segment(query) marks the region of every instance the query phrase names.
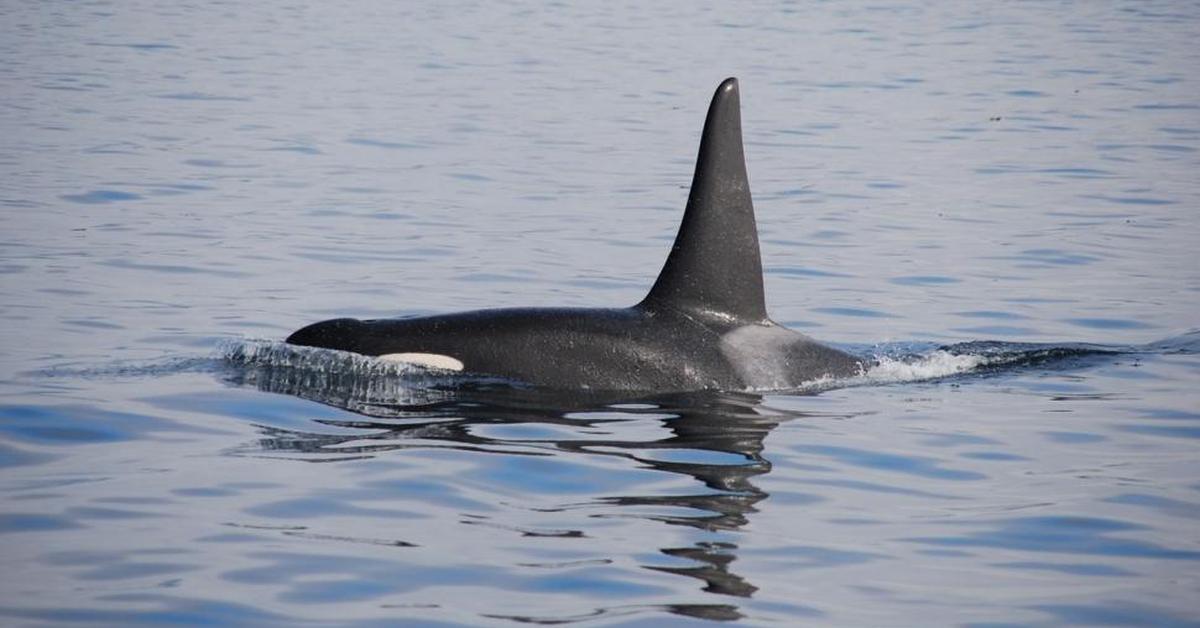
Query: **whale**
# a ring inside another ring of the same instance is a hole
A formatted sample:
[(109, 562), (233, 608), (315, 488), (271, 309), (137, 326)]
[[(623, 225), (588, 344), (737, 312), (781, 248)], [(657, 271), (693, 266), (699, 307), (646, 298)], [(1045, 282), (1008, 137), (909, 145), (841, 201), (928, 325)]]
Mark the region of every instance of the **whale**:
[(868, 365), (862, 359), (773, 322), (767, 314), (759, 239), (744, 156), (738, 80), (732, 77), (721, 82), (711, 100), (703, 128), (693, 178), (679, 230), (662, 269), (643, 300), (627, 308), (499, 308), (417, 317), (364, 320), (341, 318), (311, 324), (289, 335), (286, 344), (344, 351), (435, 369), (492, 377), (527, 386), (565, 390), (677, 392), (712, 390), (736, 392), (804, 389), (818, 382), (861, 374)]

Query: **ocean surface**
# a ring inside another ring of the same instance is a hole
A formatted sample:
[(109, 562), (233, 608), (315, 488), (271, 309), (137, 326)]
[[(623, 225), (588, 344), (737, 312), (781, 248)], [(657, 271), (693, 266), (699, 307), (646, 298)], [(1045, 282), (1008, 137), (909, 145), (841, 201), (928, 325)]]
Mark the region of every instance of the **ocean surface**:
[[(407, 3), (3, 2), (0, 9), (0, 623), (7, 626), (134, 625), (368, 626), (523, 625), (1109, 626), (1200, 627), (1200, 6), (1193, 2), (1091, 2)], [(740, 77), (747, 159), (760, 225), (769, 309), (776, 321), (879, 362), (863, 376), (794, 392), (608, 395), (520, 390), (280, 343), (293, 329), (332, 316), (391, 317), (501, 306), (626, 306), (642, 298), (665, 259), (683, 210), (708, 97), (725, 76)]]

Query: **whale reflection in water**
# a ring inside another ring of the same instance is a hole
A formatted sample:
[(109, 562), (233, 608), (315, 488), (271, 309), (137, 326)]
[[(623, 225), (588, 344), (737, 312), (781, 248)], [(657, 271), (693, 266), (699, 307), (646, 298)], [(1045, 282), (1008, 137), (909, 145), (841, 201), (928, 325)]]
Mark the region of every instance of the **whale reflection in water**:
[[(718, 534), (742, 528), (768, 494), (754, 484), (754, 478), (770, 471), (771, 463), (763, 456), (764, 438), (780, 423), (803, 415), (765, 407), (759, 395), (707, 392), (624, 398), (611, 395), (525, 390), (485, 384), (447, 389), (420, 385), (402, 404), (363, 397), (373, 387), (340, 379), (317, 387), (311, 377), (297, 377), (295, 372), (260, 368), (239, 370), (229, 378), (235, 383), (306, 398), (354, 412), (344, 418), (315, 418), (313, 432), (261, 426), (263, 437), (239, 451), (248, 455), (277, 455), (316, 461), (350, 460), (439, 448), (506, 456), (552, 456), (584, 469), (585, 482), (594, 477), (598, 485), (585, 503), (571, 502), (545, 512), (585, 511), (584, 523), (631, 517), (718, 533), (684, 546), (647, 548), (667, 557), (662, 564), (643, 564), (643, 568), (698, 579), (706, 592), (735, 597), (751, 597), (758, 588), (734, 570), (739, 547)], [(627, 467), (692, 477), (703, 486), (680, 489), (678, 483), (653, 483), (659, 492), (604, 495), (603, 468), (594, 457), (628, 459)], [(732, 604), (688, 604), (663, 607), (667, 612), (706, 619), (737, 619), (743, 616)], [(585, 530), (560, 530), (553, 534), (510, 527), (526, 536), (588, 536)], [(465, 518), (458, 523), (488, 525), (486, 521)], [(537, 478), (529, 477), (530, 491), (537, 490)], [(321, 428), (338, 428), (339, 433), (319, 433)], [(473, 480), (488, 482), (486, 474)]]

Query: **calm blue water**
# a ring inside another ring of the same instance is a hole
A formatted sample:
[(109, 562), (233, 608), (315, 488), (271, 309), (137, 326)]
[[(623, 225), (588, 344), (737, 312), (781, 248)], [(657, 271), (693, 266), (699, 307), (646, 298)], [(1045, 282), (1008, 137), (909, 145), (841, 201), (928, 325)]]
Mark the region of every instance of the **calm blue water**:
[[(8, 625), (513, 625), (517, 623), (942, 626), (1200, 626), (1200, 178), (1200, 9), (1187, 2), (934, 3), (800, 3), (607, 5), (359, 2), (347, 7), (267, 3), (0, 2), (0, 623)], [(610, 398), (518, 392), (318, 353), (289, 352), (277, 342), (302, 324), (335, 316), (397, 316), (506, 305), (623, 306), (639, 300), (662, 264), (680, 218), (707, 100), (721, 78), (740, 77), (744, 125), (773, 318), (826, 341), (885, 359), (869, 375), (814, 394), (715, 394)]]

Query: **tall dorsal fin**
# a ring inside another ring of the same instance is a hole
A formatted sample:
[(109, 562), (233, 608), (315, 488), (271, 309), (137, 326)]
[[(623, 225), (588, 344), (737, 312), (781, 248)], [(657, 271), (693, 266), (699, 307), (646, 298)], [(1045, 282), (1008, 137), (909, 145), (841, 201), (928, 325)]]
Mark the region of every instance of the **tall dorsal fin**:
[(707, 113), (693, 180), (683, 220), (669, 256), (657, 280), (641, 306), (652, 310), (665, 307), (699, 315), (753, 322), (767, 320), (758, 237), (743, 151), (738, 84), (736, 78), (728, 78), (717, 88)]

